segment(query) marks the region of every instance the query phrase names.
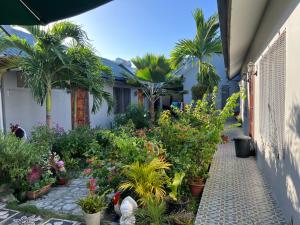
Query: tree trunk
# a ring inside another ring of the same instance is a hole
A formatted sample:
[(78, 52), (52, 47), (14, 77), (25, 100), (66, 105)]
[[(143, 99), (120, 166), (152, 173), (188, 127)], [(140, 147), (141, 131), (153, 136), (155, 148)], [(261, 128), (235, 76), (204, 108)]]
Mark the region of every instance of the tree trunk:
[(52, 91), (51, 86), (50, 84), (47, 88), (46, 99), (46, 123), (49, 128), (52, 128)]
[(77, 118), (77, 90), (75, 89), (73, 89), (73, 129), (76, 129), (78, 127)]
[(150, 110), (149, 108), (150, 116), (152, 124), (155, 122), (155, 102), (152, 100), (150, 100)]

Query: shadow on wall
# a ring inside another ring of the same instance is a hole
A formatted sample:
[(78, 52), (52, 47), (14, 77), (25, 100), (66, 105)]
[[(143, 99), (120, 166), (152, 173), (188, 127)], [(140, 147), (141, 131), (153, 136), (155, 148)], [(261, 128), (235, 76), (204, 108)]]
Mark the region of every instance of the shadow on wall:
[(295, 100), (296, 104), (293, 105), (292, 109), (288, 111), (289, 113), (285, 131), (285, 144), (280, 157), (276, 157), (276, 151), (262, 141), (261, 142), (260, 149), (257, 153), (258, 163), (262, 168), (265, 177), (271, 185), (276, 195), (275, 196), (279, 203), (280, 208), (284, 211), (288, 223), (292, 219), (294, 224), (300, 224), (300, 106), (299, 101)]

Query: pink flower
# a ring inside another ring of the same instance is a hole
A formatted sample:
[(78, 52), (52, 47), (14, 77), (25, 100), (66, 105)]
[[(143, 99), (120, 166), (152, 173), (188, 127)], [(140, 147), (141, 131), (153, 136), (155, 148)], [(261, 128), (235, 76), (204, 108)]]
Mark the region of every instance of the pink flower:
[(89, 190), (92, 192), (96, 191), (96, 179), (94, 178), (90, 178), (89, 183)]
[(32, 184), (41, 179), (41, 177), (42, 171), (40, 167), (36, 166), (34, 166), (31, 170), (27, 176), (27, 178), (28, 182)]
[(86, 168), (88, 169), (84, 169), (84, 173), (85, 175), (89, 175), (92, 171), (92, 169), (90, 168)]
[(56, 166), (60, 168), (63, 167), (64, 167), (64, 161), (60, 160), (61, 161), (56, 162)]

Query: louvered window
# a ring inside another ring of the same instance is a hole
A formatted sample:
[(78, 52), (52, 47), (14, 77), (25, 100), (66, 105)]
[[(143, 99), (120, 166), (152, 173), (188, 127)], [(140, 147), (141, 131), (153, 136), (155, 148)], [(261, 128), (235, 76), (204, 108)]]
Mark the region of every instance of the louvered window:
[(286, 68), (286, 34), (284, 31), (268, 49), (259, 61), (259, 78), (260, 98), (259, 115), (260, 113), (259, 121), (259, 125), (261, 137), (264, 143), (271, 147), (278, 156), (283, 152), (284, 144), (284, 137), (285, 105), (285, 90)]
[(130, 104), (130, 89), (128, 88), (124, 88), (114, 87), (113, 90), (113, 94), (115, 103), (115, 107), (114, 110), (116, 114), (120, 113), (124, 113), (127, 109)]

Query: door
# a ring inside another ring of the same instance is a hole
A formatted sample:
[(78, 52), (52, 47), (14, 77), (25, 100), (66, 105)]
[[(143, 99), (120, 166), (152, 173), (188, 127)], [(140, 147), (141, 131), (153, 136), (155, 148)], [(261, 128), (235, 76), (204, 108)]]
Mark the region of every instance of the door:
[[(76, 107), (77, 105), (76, 119), (75, 117), (76, 122), (76, 126), (74, 126), (74, 115), (73, 117), (72, 115), (72, 119), (73, 128), (79, 126), (84, 126), (89, 125), (89, 93), (87, 90), (81, 89), (77, 89), (77, 96), (76, 100), (77, 102)], [(74, 106), (73, 102), (74, 100), (74, 96), (72, 96), (72, 102), (72, 113), (73, 116), (74, 111)]]
[(255, 77), (253, 76), (252, 75), (249, 81), (249, 136), (253, 138), (254, 136), (254, 93)]

